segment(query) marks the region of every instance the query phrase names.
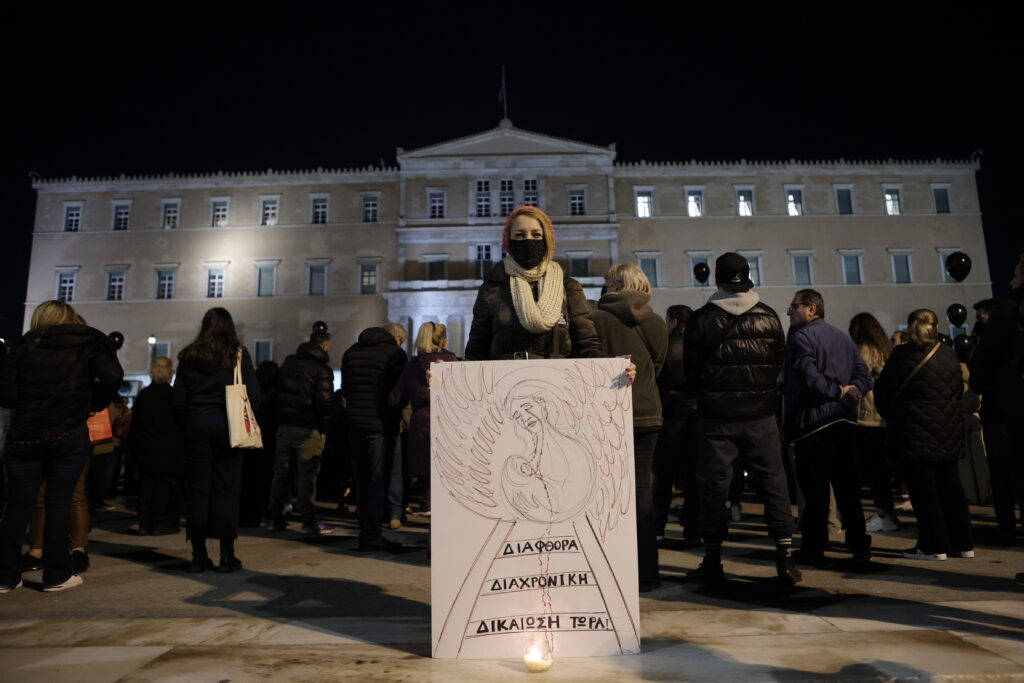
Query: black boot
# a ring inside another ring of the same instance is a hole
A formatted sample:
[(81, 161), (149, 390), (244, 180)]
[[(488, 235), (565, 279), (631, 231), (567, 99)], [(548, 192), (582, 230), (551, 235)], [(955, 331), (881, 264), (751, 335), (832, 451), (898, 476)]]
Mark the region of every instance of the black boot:
[(781, 545), (776, 547), (776, 567), (779, 580), (786, 585), (794, 585), (802, 580), (802, 574), (796, 566), (790, 545)]
[(220, 563), (216, 570), (220, 573), (231, 573), (236, 572), (242, 569), (242, 562), (234, 555), (234, 539), (221, 539), (221, 546)]
[(721, 546), (713, 547), (706, 548), (705, 557), (699, 567), (687, 573), (687, 583), (703, 583), (705, 586), (712, 587), (722, 586), (725, 582), (724, 569), (721, 560)]
[(202, 573), (208, 569), (214, 569), (212, 562), (209, 558), (206, 548), (205, 539), (192, 539), (191, 541), (193, 550), (192, 557), (187, 570), (189, 573), (198, 574)]

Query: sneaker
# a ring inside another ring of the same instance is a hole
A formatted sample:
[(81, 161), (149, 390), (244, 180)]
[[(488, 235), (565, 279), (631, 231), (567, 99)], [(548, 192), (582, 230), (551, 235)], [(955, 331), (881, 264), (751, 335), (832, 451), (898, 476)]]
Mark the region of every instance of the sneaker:
[(686, 580), (689, 583), (701, 583), (709, 587), (720, 586), (725, 583), (724, 569), (722, 563), (711, 563), (706, 558), (699, 567), (687, 573)]
[(866, 521), (866, 532), (883, 532), (896, 531), (900, 529), (898, 521), (893, 519), (893, 515), (884, 516), (879, 514), (875, 514)]
[(927, 554), (915, 547), (902, 552), (902, 557), (906, 559), (924, 560), (931, 561), (945, 561), (947, 557), (946, 553)]
[(742, 521), (742, 508), (741, 504), (735, 504), (730, 509), (730, 515), (731, 521), (736, 522)]
[(971, 559), (975, 557), (975, 552), (972, 548), (971, 550), (957, 551), (950, 553), (951, 556), (957, 558)]
[(321, 521), (316, 521), (310, 524), (302, 524), (299, 530), (299, 533), (307, 535), (324, 535), (332, 533), (336, 528)]
[(57, 584), (44, 585), (42, 589), (45, 592), (55, 592), (78, 586), (83, 583), (83, 579), (78, 574), (72, 574), (67, 580), (61, 583)]
[(41, 570), (43, 567), (42, 557), (37, 557), (27, 552), (20, 557), (19, 563), (20, 569), (23, 572)]
[(10, 585), (0, 585), (0, 594), (5, 594), (10, 592), (15, 589), (20, 587), (23, 585), (23, 581), (19, 579), (18, 583), (12, 586)]
[(90, 559), (86, 551), (76, 550), (70, 554), (71, 569), (74, 574), (81, 574), (87, 571), (90, 566)]

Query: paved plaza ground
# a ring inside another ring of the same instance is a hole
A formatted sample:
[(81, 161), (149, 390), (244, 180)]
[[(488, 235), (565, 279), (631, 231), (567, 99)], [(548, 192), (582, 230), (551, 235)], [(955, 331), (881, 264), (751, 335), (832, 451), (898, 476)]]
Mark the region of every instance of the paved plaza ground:
[(331, 536), (308, 538), (293, 530), (276, 534), (257, 529), (244, 530), (237, 549), (246, 569), (241, 573), (191, 575), (184, 571), (190, 551), (184, 536), (136, 536), (133, 516), (122, 505), (101, 512), (90, 546), (92, 564), (81, 587), (54, 594), (38, 591), (39, 572), (26, 575), (26, 586), (0, 598), (0, 682), (75, 681), (501, 681), (510, 680), (595, 681), (1024, 680), (1024, 589), (1014, 585), (1013, 575), (1024, 570), (1024, 545), (996, 548), (990, 507), (973, 507), (979, 544), (976, 558), (931, 562), (902, 560), (898, 551), (913, 545), (914, 529), (875, 535), (877, 568), (868, 574), (853, 573), (839, 560), (833, 570), (804, 569), (805, 581), (794, 589), (780, 590), (774, 582), (773, 552), (755, 502), (744, 503), (744, 521), (734, 525), (724, 555), (730, 582), (718, 591), (684, 583), (684, 573), (699, 564), (700, 550), (664, 549), (661, 554), (662, 588), (641, 596), (643, 653), (639, 656), (558, 660), (546, 674), (526, 674), (520, 661), (435, 660), (430, 658), (430, 566), (427, 519), (415, 516), (392, 537), (409, 546), (403, 554), (357, 553), (352, 518), (328, 519), (340, 526)]

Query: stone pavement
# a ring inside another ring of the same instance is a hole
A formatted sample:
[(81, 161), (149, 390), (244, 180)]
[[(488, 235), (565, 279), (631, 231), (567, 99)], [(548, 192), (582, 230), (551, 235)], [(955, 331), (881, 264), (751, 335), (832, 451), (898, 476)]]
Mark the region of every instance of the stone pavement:
[[(46, 595), (30, 584), (0, 598), (0, 682), (75, 681), (462, 681), (530, 679), (520, 661), (430, 659), (428, 525), (418, 517), (393, 536), (410, 547), (401, 555), (356, 553), (353, 521), (343, 519), (336, 534), (311, 539), (290, 531), (278, 534), (248, 529), (237, 546), (247, 570), (234, 575), (184, 573), (189, 550), (183, 534), (167, 537), (137, 537), (130, 513), (117, 509), (103, 512), (90, 547), (93, 562), (82, 587)], [(744, 503), (745, 519), (736, 525), (724, 551), (729, 585), (716, 591), (683, 583), (682, 576), (699, 562), (699, 551), (665, 549), (661, 553), (663, 587), (642, 596), (643, 652), (640, 656), (559, 660), (544, 676), (553, 681), (715, 680), (720, 681), (889, 680), (1024, 680), (1024, 592), (1011, 579), (1024, 568), (1024, 545), (998, 549), (984, 543), (992, 536), (991, 508), (974, 508), (979, 542), (977, 558), (930, 562), (902, 560), (897, 551), (913, 544), (913, 530), (875, 535), (877, 568), (869, 574), (853, 574), (839, 561), (833, 571), (805, 569), (805, 582), (784, 592), (773, 583), (773, 553), (755, 504)], [(25, 579), (38, 582), (38, 572)]]

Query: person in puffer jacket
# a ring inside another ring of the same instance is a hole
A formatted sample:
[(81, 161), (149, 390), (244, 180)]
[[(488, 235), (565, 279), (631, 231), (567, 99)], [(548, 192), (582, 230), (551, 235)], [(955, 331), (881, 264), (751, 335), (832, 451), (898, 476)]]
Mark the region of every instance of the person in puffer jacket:
[(746, 258), (729, 251), (716, 260), (715, 277), (718, 290), (691, 318), (684, 335), (684, 365), (687, 384), (698, 399), (699, 429), (697, 477), (701, 506), (701, 531), (705, 544), (705, 557), (700, 567), (688, 574), (688, 579), (714, 585), (725, 582), (720, 549), (730, 519), (726, 504), (734, 468), (740, 460), (759, 484), (771, 533), (776, 540), (776, 570), (783, 584), (792, 584), (802, 579), (791, 552), (794, 522), (775, 415), (778, 402), (777, 379), (782, 369), (785, 340), (778, 315), (753, 292)]
[(939, 342), (937, 316), (931, 310), (919, 309), (911, 314), (909, 329), (910, 343), (895, 348), (877, 381), (874, 390), (877, 410), (886, 420), (889, 450), (902, 466), (918, 524), (918, 545), (903, 552), (904, 558), (924, 560), (946, 560), (949, 555), (964, 558), (975, 557), (969, 511), (957, 469), (957, 462), (965, 452), (965, 429), (962, 408), (963, 380), (958, 359), (951, 348)]

